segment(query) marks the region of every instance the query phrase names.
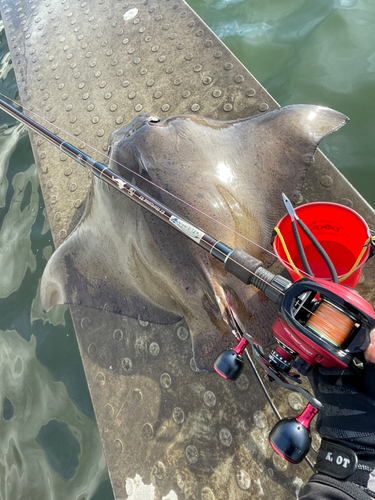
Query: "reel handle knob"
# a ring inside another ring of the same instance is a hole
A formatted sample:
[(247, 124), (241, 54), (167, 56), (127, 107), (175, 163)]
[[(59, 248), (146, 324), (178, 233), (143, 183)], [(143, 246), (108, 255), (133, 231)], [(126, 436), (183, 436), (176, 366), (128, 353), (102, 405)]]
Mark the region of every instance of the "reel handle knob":
[(245, 349), (249, 343), (245, 338), (242, 338), (237, 346), (233, 349), (229, 349), (221, 353), (216, 360), (214, 364), (214, 368), (217, 373), (222, 377), (228, 380), (233, 381), (237, 380), (242, 372), (244, 366), (243, 353)]
[(280, 420), (273, 428), (269, 436), (269, 441), (275, 452), (288, 461), (294, 464), (300, 463), (305, 457), (310, 450), (311, 442), (310, 423), (319, 410), (309, 403), (303, 411), (297, 418), (288, 418)]

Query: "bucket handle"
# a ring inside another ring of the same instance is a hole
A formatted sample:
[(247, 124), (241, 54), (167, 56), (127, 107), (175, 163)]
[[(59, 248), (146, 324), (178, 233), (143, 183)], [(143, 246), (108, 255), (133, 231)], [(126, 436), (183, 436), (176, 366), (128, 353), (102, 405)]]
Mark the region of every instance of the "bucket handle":
[[(367, 247), (370, 243), (373, 245), (375, 241), (375, 236), (371, 236), (373, 237), (368, 238), (365, 243), (358, 257), (350, 270), (344, 275), (339, 278), (339, 283), (345, 280), (355, 271), (359, 264), (363, 256), (367, 249)], [(295, 273), (301, 278), (304, 278), (300, 271), (296, 266), (293, 261), (288, 250), (284, 239), (279, 229), (280, 228), (275, 227), (274, 230), (279, 239), (284, 251), (288, 261), (292, 268)]]

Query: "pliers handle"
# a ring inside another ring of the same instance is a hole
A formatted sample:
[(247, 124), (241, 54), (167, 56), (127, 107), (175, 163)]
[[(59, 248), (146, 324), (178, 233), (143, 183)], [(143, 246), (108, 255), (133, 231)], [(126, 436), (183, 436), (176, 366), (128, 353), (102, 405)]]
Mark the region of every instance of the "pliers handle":
[(306, 225), (297, 215), (290, 201), (284, 193), (282, 193), (283, 200), (286, 208), (291, 218), (292, 229), (299, 255), (305, 272), (312, 277), (315, 277), (310, 267), (302, 244), (297, 225), (301, 228), (304, 233), (314, 246), (321, 256), (328, 268), (330, 272), (333, 282), (339, 283), (336, 270), (329, 256), (317, 239)]

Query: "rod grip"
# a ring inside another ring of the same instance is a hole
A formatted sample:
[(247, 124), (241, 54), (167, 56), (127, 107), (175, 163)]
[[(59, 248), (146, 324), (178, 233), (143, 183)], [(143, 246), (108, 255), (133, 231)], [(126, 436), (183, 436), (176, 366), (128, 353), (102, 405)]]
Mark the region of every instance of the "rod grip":
[(246, 284), (249, 285), (257, 269), (262, 266), (262, 262), (248, 254), (244, 250), (240, 249), (234, 249), (227, 258), (225, 262), (225, 269)]

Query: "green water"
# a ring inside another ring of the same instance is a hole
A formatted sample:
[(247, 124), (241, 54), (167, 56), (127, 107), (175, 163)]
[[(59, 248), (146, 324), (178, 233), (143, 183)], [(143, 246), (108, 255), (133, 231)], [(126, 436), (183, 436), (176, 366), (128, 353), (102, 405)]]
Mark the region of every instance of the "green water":
[[(42, 314), (37, 297), (38, 285), (45, 264), (53, 249), (30, 147), (24, 129), (6, 116), (0, 115), (0, 421), (0, 499), (12, 500), (23, 499), (109, 500), (113, 499), (90, 400), (68, 311), (60, 308), (47, 316)], [(347, 114), (351, 120), (343, 129), (324, 140), (321, 149), (349, 179), (371, 205), (375, 206), (375, 194), (372, 187), (375, 144), (375, 1), (351, 0), (191, 0), (190, 4), (281, 105), (296, 103), (312, 103), (328, 106)], [(13, 98), (18, 96), (4, 33), (0, 37), (0, 91)]]

